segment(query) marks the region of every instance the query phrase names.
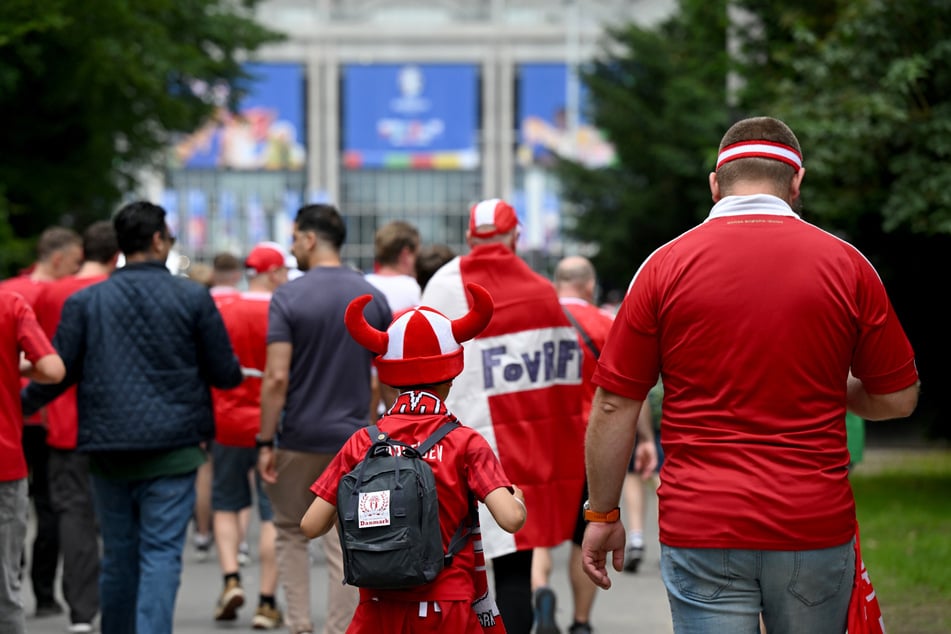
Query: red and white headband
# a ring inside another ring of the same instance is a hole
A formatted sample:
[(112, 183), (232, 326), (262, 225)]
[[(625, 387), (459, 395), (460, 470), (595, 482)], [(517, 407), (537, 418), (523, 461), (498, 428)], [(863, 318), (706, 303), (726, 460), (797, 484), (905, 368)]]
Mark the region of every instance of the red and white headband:
[(753, 157), (772, 159), (786, 163), (794, 168), (798, 172), (802, 167), (802, 156), (797, 150), (790, 146), (784, 144), (762, 140), (749, 140), (735, 143), (723, 148), (719, 153), (716, 167), (717, 171), (722, 165), (734, 160)]

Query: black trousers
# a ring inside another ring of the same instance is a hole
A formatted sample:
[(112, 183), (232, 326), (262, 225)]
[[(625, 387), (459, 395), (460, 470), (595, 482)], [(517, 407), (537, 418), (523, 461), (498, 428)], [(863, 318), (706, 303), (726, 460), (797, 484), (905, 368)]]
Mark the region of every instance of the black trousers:
[(99, 611), (99, 582), (100, 560), (99, 531), (94, 509), (88, 456), (74, 451), (61, 450), (53, 448), (50, 455), (49, 465), (52, 505), (59, 518), (59, 537), (63, 561), (62, 584), (63, 595), (69, 608), (71, 623), (90, 623)]
[(531, 584), (532, 550), (524, 550), (492, 559), (492, 564), (495, 583), (495, 598), (507, 632), (511, 634), (531, 634), (534, 617)]
[(46, 442), (46, 428), (40, 425), (25, 424), (23, 435), (23, 447), (29, 471), (29, 494), (33, 501), (37, 522), (37, 532), (33, 543), (29, 565), (31, 582), (37, 604), (48, 603), (54, 601), (54, 586), (59, 556), (59, 533), (58, 518), (51, 504), (48, 472), (49, 448)]

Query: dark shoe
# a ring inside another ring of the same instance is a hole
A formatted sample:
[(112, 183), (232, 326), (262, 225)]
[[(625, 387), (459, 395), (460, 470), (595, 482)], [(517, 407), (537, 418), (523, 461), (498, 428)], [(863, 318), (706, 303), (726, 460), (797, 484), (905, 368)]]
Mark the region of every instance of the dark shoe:
[(237, 609), (243, 605), (245, 600), (244, 593), (239, 581), (233, 578), (229, 578), (215, 608), (214, 619), (217, 621), (231, 621), (237, 619)]
[(60, 615), (64, 613), (63, 607), (55, 600), (48, 601), (37, 602), (35, 617), (42, 618)]
[(568, 630), (568, 634), (593, 634), (593, 630), (588, 622), (584, 623), (574, 622)]
[(624, 572), (636, 573), (643, 558), (644, 550), (643, 546), (636, 546), (628, 545), (626, 549), (625, 555)]
[(556, 603), (556, 596), (553, 590), (547, 587), (541, 587), (536, 590), (534, 595), (535, 621), (535, 634), (561, 634), (555, 619)]

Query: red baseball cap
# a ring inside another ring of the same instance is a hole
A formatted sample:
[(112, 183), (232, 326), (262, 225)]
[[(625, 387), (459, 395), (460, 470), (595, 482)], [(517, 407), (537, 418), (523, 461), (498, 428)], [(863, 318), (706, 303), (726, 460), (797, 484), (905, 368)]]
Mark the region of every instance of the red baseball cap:
[(509, 232), (517, 226), (518, 222), (517, 215), (513, 207), (503, 200), (496, 198), (481, 201), (470, 208), (469, 230), (471, 235), (478, 238), (489, 238)]
[(259, 243), (251, 250), (245, 261), (246, 268), (251, 269), (260, 274), (284, 267), (293, 268), (296, 264), (293, 259), (281, 245), (275, 242), (268, 241)]

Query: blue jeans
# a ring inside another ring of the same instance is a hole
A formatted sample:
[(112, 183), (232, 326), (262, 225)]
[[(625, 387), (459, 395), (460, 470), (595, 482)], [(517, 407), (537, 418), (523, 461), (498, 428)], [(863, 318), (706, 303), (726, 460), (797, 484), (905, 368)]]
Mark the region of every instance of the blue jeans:
[(195, 503), (195, 471), (183, 475), (167, 476), (141, 480), (122, 480), (93, 476), (93, 491), (103, 544), (100, 580), (101, 634), (172, 634), (176, 596), (180, 582), (186, 534)]
[(802, 551), (785, 551), (675, 548), (661, 544), (661, 569), (670, 604), (675, 634), (758, 634), (760, 612), (769, 634), (843, 634), (846, 629), (847, 612), (855, 570), (854, 551), (851, 541), (840, 546), (826, 549)]
[(0, 632), (7, 634), (24, 634), (26, 630), (21, 591), (21, 562), (27, 531), (28, 505), (28, 487), (26, 477), (18, 480), (0, 482)]

